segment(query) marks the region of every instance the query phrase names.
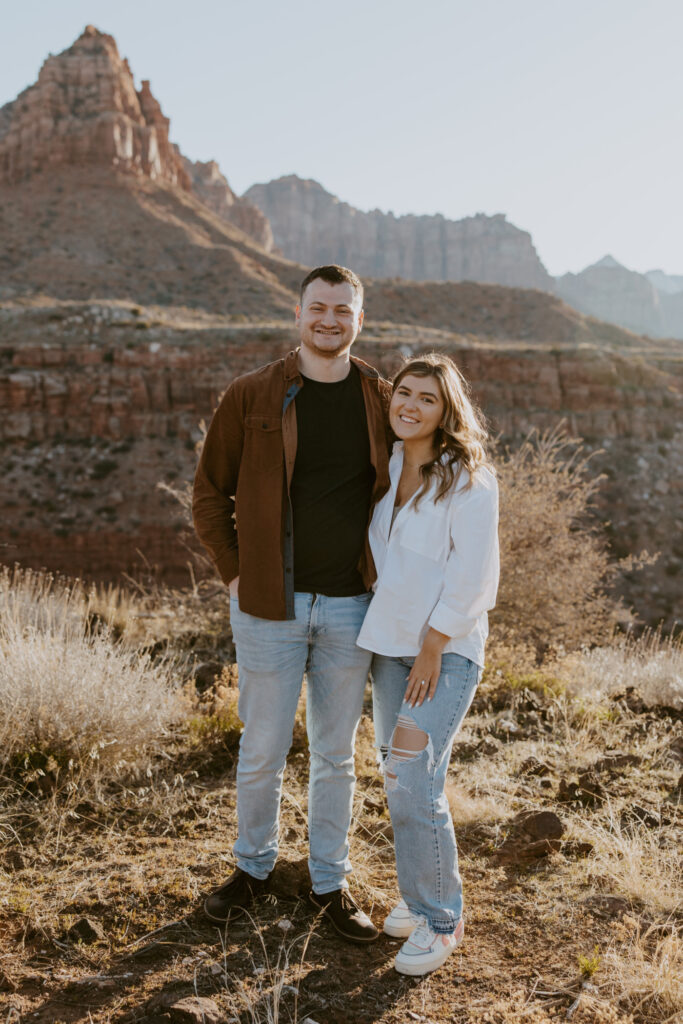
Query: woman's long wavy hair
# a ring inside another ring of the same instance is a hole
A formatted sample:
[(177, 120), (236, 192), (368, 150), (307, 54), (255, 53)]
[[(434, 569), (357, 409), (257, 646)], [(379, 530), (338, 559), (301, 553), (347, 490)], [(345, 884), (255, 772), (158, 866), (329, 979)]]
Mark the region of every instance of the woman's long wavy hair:
[(436, 478), (438, 482), (434, 501), (442, 499), (457, 482), (463, 468), (468, 472), (469, 478), (463, 489), (469, 489), (477, 470), (484, 467), (495, 473), (486, 448), (488, 433), (483, 416), (471, 399), (469, 385), (451, 358), (440, 353), (433, 352), (407, 359), (392, 380), (392, 395), (405, 376), (432, 377), (437, 381), (444, 404), (444, 410), (440, 426), (436, 431), (434, 456), (431, 461), (421, 466), (420, 473), (423, 483), (415, 499), (416, 506)]

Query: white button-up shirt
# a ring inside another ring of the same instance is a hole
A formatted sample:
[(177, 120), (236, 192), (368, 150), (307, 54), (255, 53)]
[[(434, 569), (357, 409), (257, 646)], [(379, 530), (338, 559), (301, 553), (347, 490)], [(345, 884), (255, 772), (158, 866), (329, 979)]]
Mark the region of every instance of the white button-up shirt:
[(483, 468), (478, 470), (470, 488), (464, 489), (470, 475), (463, 469), (456, 485), (438, 503), (433, 500), (438, 484), (434, 480), (416, 508), (414, 496), (399, 510), (392, 527), (391, 520), (403, 464), (403, 443), (397, 442), (390, 461), (391, 488), (375, 507), (369, 531), (369, 539), (378, 577), (374, 587), (374, 594), (357, 641), (360, 647), (388, 656), (417, 656), (430, 626), (448, 636), (444, 651), (458, 653), (483, 667), (485, 642), (488, 635), (488, 612), (495, 604), (499, 575), (498, 518), (498, 488), (494, 474)]

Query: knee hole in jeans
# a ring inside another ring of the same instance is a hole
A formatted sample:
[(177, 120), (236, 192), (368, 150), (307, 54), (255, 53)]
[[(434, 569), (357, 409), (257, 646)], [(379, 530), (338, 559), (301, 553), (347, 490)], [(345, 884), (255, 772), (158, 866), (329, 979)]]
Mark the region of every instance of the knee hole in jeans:
[(428, 751), (429, 763), (433, 760), (431, 739), (429, 735), (417, 725), (411, 717), (400, 715), (391, 739), (391, 745), (383, 764), (385, 780), (385, 788), (388, 793), (400, 786), (398, 776), (401, 766), (415, 760), (424, 750)]

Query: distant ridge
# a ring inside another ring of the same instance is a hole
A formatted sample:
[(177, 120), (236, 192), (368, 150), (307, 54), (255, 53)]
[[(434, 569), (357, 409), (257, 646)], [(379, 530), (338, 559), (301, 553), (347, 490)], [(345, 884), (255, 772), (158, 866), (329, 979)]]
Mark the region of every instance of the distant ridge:
[[(670, 277), (659, 271), (642, 274), (629, 270), (609, 254), (577, 274), (568, 273), (556, 279), (555, 291), (569, 304), (584, 313), (652, 337), (683, 338), (683, 278)], [(677, 279), (681, 281), (680, 289), (676, 285)]]
[(365, 213), (340, 200), (315, 181), (289, 175), (267, 183), (253, 186), (244, 194), (270, 221), (276, 245), (290, 258), (309, 265), (337, 262), (345, 263), (366, 276), (421, 281), (472, 281), (551, 291), (553, 282), (536, 254), (530, 235), (509, 223), (503, 214), (492, 216), (481, 214), (453, 222), (440, 215), (399, 217), (376, 210)]

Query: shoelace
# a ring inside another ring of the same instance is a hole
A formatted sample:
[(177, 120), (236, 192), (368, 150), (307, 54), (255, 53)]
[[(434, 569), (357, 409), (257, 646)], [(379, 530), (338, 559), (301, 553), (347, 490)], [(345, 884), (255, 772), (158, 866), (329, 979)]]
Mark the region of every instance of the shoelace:
[(346, 910), (357, 912), (359, 909), (350, 895), (348, 889), (341, 889), (340, 904), (343, 909)]
[(423, 946), (429, 946), (434, 940), (435, 934), (428, 924), (426, 918), (420, 917), (417, 925), (411, 934), (410, 939), (411, 943)]

